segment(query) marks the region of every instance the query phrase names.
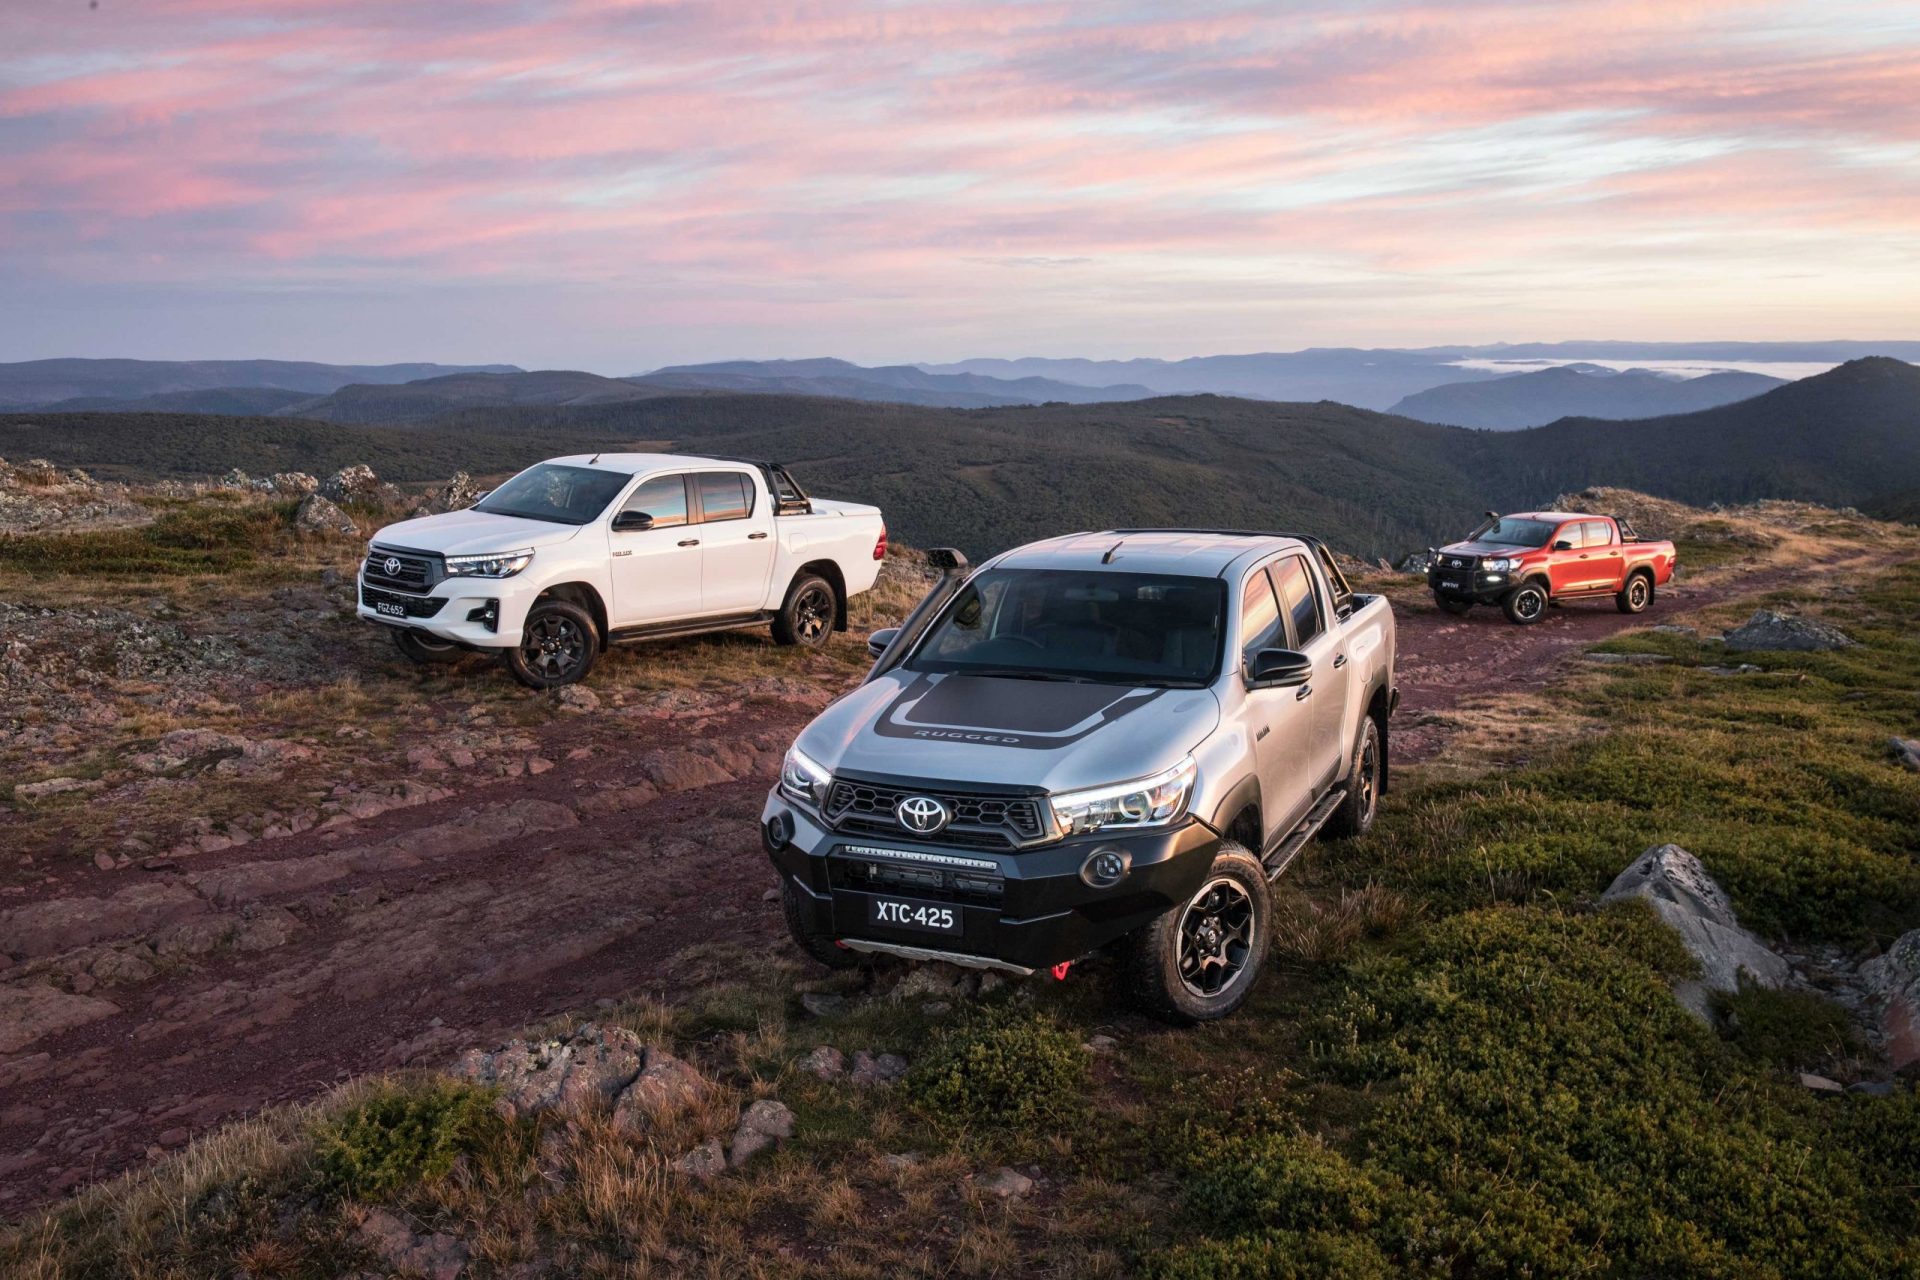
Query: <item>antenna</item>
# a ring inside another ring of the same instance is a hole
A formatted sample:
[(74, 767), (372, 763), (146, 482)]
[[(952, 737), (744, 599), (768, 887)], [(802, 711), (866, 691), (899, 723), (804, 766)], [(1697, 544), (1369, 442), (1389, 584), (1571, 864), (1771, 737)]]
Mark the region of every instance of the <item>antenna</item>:
[(589, 461), (588, 466), (597, 465), (602, 453), (598, 452)]
[(1101, 561), (1102, 565), (1111, 564), (1124, 542), (1124, 538), (1120, 542), (1116, 542), (1103, 556)]

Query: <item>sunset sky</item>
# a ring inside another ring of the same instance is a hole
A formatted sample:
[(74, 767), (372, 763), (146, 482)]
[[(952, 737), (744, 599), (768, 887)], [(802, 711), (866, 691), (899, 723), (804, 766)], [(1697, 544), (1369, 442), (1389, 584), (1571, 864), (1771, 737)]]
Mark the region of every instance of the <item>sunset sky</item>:
[(1019, 354), (1116, 356), (1574, 338), (1920, 338), (1920, 2), (1204, 3), (629, 3), (601, 0), (5, 0), (0, 5), (0, 361), (59, 355), (485, 361), (627, 373), (679, 360), (836, 354), (868, 363)]

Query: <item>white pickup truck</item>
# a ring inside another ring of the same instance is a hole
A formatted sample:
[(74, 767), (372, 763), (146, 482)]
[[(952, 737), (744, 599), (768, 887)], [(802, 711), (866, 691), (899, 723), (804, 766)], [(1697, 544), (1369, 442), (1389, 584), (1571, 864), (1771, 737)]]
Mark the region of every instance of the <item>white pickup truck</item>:
[(846, 601), (873, 586), (886, 549), (886, 529), (877, 507), (809, 498), (782, 466), (768, 462), (664, 454), (602, 453), (551, 459), (515, 475), (466, 510), (408, 520), (379, 529), (360, 568), (358, 614), (390, 628), (401, 653), (420, 663), (452, 662), (468, 651), (498, 652), (516, 679), (533, 688), (550, 688), (580, 680), (609, 643), (769, 624), (780, 644), (824, 645), (834, 631), (847, 629)]

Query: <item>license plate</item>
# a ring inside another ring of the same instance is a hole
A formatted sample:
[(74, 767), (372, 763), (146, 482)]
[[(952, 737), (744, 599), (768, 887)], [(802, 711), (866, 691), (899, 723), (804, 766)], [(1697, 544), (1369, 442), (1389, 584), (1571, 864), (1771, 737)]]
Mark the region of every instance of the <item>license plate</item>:
[(890, 898), (874, 897), (869, 899), (868, 924), (884, 927), (958, 936), (962, 931), (958, 909), (949, 905)]
[(1442, 579), (1440, 583), (1441, 587), (1449, 589), (1460, 589), (1462, 585), (1461, 581), (1456, 579)]
[(376, 612), (386, 616), (401, 617), (407, 616), (405, 607), (397, 603), (385, 601), (380, 601), (375, 604)]

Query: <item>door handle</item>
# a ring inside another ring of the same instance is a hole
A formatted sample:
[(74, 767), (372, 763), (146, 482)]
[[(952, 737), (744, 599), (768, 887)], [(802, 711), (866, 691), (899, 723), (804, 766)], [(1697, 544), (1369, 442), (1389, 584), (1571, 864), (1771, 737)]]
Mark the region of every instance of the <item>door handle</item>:
[(1345, 666), (1348, 660), (1347, 655), (1341, 654), (1334, 658), (1332, 665), (1335, 669), (1339, 669)]
[(1256, 742), (1263, 740), (1270, 734), (1270, 726), (1263, 726), (1258, 731), (1256, 735)]
[(769, 536), (765, 531), (760, 531), (749, 534), (749, 540), (763, 540)]
[(699, 539), (685, 539), (680, 541), (676, 544), (680, 547), (690, 547), (699, 545)]
[(1311, 695), (1313, 691), (1310, 685), (1302, 685), (1296, 692), (1296, 701), (1303, 700)]

